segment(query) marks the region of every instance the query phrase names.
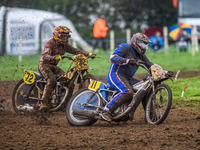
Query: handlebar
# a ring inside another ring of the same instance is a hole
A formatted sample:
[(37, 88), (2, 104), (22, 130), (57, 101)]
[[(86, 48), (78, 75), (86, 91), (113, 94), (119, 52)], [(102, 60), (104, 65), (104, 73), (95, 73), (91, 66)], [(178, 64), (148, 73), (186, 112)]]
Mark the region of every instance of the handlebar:
[(68, 56), (63, 56), (65, 55), (61, 56), (62, 59), (67, 58), (68, 58), (68, 59), (73, 61), (74, 59), (71, 57), (67, 55)]
[(94, 56), (96, 57), (92, 56), (87, 56), (87, 58), (93, 58), (91, 59), (97, 58), (101, 58), (98, 56)]
[(172, 71), (167, 71), (166, 75), (170, 77), (173, 77), (174, 76), (174, 72)]
[[(151, 66), (151, 64), (147, 62), (141, 61), (136, 62), (140, 64), (139, 65), (143, 67), (150, 73), (151, 73), (151, 69), (149, 68), (150, 69), (146, 68), (145, 64)], [(165, 69), (165, 75), (169, 77), (173, 77), (174, 76), (174, 72), (172, 71), (166, 71)]]
[[(66, 58), (73, 61), (75, 60), (71, 57), (67, 55), (68, 56), (64, 56), (64, 55), (60, 57), (63, 59), (65, 59)], [(97, 56), (95, 57), (91, 56), (87, 56), (87, 58), (93, 58), (91, 59), (97, 58), (101, 58)]]
[[(150, 66), (152, 65), (149, 63), (148, 62), (145, 62), (140, 60), (139, 61), (137, 61), (137, 64), (147, 70), (148, 72), (150, 72)], [(146, 65), (149, 65), (149, 67), (147, 68)], [(145, 64), (147, 64), (145, 65)], [(149, 69), (148, 68), (149, 68)]]
[(144, 65), (144, 64), (148, 65), (152, 65), (150, 63), (143, 61), (140, 60), (136, 63), (139, 63), (139, 65)]

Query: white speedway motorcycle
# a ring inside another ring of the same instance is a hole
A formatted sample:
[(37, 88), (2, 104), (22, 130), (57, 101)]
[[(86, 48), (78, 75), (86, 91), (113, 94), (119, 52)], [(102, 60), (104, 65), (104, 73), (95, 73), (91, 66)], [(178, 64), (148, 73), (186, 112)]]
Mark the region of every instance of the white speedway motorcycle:
[[(156, 64), (152, 65), (150, 69), (146, 69), (143, 61), (140, 66), (143, 66), (149, 73), (143, 80), (137, 83), (132, 86), (134, 93), (133, 98), (136, 94), (141, 95), (138, 102), (134, 99), (127, 101), (117, 108), (112, 115), (112, 121), (118, 122), (121, 121), (127, 121), (132, 117), (133, 113), (141, 101), (142, 101), (145, 111), (145, 121), (149, 124), (161, 124), (166, 118), (170, 110), (172, 102), (172, 92), (169, 86), (162, 82), (169, 79), (173, 76), (173, 71), (166, 71), (160, 66)], [(90, 85), (87, 87), (81, 89), (72, 96), (69, 101), (66, 110), (66, 116), (68, 121), (71, 125), (80, 126), (86, 126), (94, 124), (97, 120), (101, 119), (101, 114), (105, 105), (118, 93), (117, 90), (113, 89), (108, 85), (99, 81), (91, 80)]]

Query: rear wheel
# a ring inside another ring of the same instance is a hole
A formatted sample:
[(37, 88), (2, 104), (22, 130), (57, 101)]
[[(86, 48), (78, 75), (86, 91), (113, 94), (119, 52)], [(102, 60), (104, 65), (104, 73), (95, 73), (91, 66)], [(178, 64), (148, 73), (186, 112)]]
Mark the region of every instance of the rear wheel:
[(172, 103), (172, 94), (171, 90), (169, 86), (164, 84), (162, 84), (157, 87), (156, 86), (155, 95), (155, 101), (153, 98), (153, 92), (150, 96), (147, 102), (145, 113), (145, 118), (147, 123), (150, 124), (161, 124), (166, 118), (170, 110)]
[[(66, 116), (68, 121), (71, 125), (80, 126), (88, 126), (93, 124), (98, 120), (94, 119), (85, 119), (77, 117), (73, 115), (73, 110), (77, 108), (77, 109), (88, 110), (94, 111), (98, 111), (99, 108), (98, 107), (102, 106), (102, 104), (100, 96), (96, 93), (93, 97), (87, 104), (90, 104), (90, 106), (86, 105), (84, 107), (83, 103), (86, 103), (87, 99), (93, 94), (94, 94), (94, 91), (92, 91), (87, 88), (82, 88), (71, 97), (67, 105), (66, 112)], [(91, 106), (91, 105), (95, 105), (96, 107)]]
[[(12, 98), (12, 102), (13, 106), (14, 109), (17, 114), (25, 114), (25, 111), (23, 111), (19, 108), (23, 107), (27, 109), (26, 113), (31, 112), (30, 110), (33, 108), (33, 104), (37, 104), (40, 102), (36, 100), (32, 100), (25, 98), (31, 89), (32, 85), (31, 83), (31, 85), (27, 84), (22, 80), (20, 80), (17, 84), (13, 92)], [(41, 95), (38, 89), (34, 86), (31, 92), (30, 91), (30, 95), (31, 97), (40, 98), (41, 96)]]

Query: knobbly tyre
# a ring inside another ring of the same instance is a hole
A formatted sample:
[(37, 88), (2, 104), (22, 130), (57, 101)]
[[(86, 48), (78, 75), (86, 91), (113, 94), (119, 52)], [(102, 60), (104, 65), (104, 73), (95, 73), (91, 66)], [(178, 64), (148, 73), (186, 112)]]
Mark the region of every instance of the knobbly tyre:
[[(112, 121), (116, 122), (123, 121), (127, 121), (132, 119), (133, 113), (141, 101), (142, 101), (145, 111), (145, 119), (146, 123), (151, 124), (161, 124), (166, 118), (170, 110), (172, 102), (172, 92), (169, 86), (162, 82), (169, 79), (173, 76), (173, 71), (166, 71), (160, 66), (156, 64), (152, 65), (149, 70), (144, 66), (144, 62), (141, 62), (140, 66), (144, 67), (149, 73), (143, 80), (137, 83), (132, 86), (133, 90), (135, 93), (133, 96), (137, 94), (143, 93), (138, 102), (134, 99), (127, 101), (117, 108), (112, 115)], [(118, 93), (117, 90), (113, 89), (107, 83), (107, 85), (99, 81), (92, 80), (89, 86), (81, 89), (72, 96), (69, 101), (66, 110), (66, 116), (68, 121), (71, 125), (80, 126), (88, 126), (94, 124), (96, 121), (101, 119), (101, 115), (103, 111), (104, 106)]]
[[(49, 111), (56, 111), (61, 110), (65, 111), (66, 106), (67, 102), (72, 95), (75, 88), (75, 84), (78, 84), (78, 89), (88, 86), (90, 82), (90, 78), (95, 80), (95, 77), (93, 75), (89, 74), (89, 68), (90, 70), (88, 63), (88, 58), (81, 54), (78, 54), (73, 58), (69, 56), (62, 56), (62, 59), (67, 58), (71, 60), (69, 68), (67, 72), (60, 76), (56, 76), (56, 85), (52, 94), (50, 103), (49, 107)], [(34, 112), (38, 110), (40, 107), (42, 103), (41, 99), (46, 82), (44, 78), (38, 73), (33, 71), (25, 70), (24, 72), (23, 79), (19, 81), (14, 89), (12, 99), (13, 108), (17, 114), (29, 114)], [(74, 63), (76, 64), (73, 68), (72, 64)]]

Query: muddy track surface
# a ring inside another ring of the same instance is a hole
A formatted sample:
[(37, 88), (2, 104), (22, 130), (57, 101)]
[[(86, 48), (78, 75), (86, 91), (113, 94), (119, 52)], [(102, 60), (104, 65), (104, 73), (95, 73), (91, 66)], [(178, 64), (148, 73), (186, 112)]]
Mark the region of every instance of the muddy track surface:
[[(93, 126), (85, 127), (78, 127), (70, 126), (66, 119), (65, 112), (58, 112), (47, 114), (37, 114), (30, 116), (22, 116), (18, 115), (13, 111), (11, 102), (12, 92), (17, 81), (7, 81), (5, 82), (0, 82), (0, 149), (5, 150), (20, 150), (31, 149), (36, 150), (40, 149), (45, 150), (56, 150), (79, 149), (121, 149), (131, 149), (129, 150), (138, 149), (164, 149), (178, 149), (200, 150), (200, 114), (199, 109), (197, 109), (186, 107), (178, 107), (172, 104), (172, 108), (166, 120), (160, 125), (149, 125), (144, 122), (144, 111), (140, 105), (136, 112), (134, 120), (132, 121), (116, 123), (109, 123), (102, 121), (97, 121)], [(199, 76), (200, 72), (191, 72), (187, 73), (180, 73), (180, 77), (190, 77)], [(102, 76), (96, 78), (106, 83), (106, 77)], [(138, 75), (137, 78), (140, 79), (145, 75)]]

